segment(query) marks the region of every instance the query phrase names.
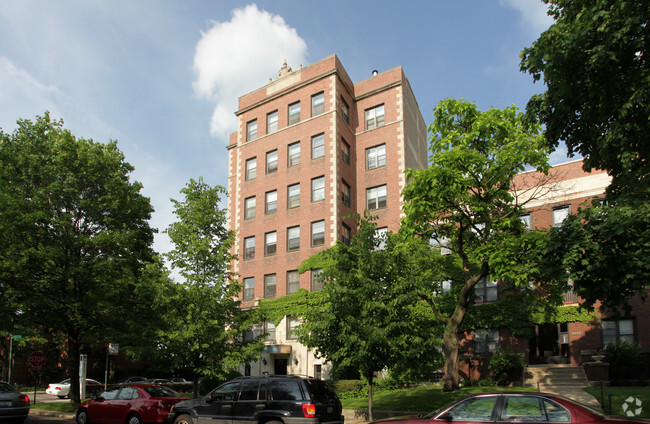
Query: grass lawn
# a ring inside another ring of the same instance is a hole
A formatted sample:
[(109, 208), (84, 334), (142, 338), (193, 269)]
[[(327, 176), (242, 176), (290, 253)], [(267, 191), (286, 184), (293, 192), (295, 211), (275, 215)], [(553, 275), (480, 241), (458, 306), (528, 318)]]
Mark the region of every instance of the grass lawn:
[[(373, 394), (373, 409), (376, 411), (398, 411), (421, 412), (430, 412), (438, 409), (463, 397), (476, 393), (511, 391), (536, 391), (535, 389), (518, 387), (513, 388), (495, 387), (469, 387), (453, 392), (442, 392), (442, 386), (424, 386), (411, 389), (388, 391)], [(366, 397), (357, 399), (348, 399), (342, 400), (343, 408), (357, 410), (368, 410), (368, 399)]]
[[(635, 417), (650, 418), (650, 387), (645, 386), (643, 387), (606, 387), (607, 394), (611, 395), (611, 399), (612, 415), (626, 416), (623, 406), (628, 398), (632, 397), (641, 401), (641, 413)], [(604, 404), (601, 399), (601, 391), (600, 387), (590, 387), (585, 390), (601, 402), (604, 411), (609, 415), (609, 400), (606, 394)], [(635, 413), (638, 407), (635, 399), (632, 403), (628, 403), (628, 411), (633, 410)]]
[(52, 403), (38, 403), (30, 405), (31, 409), (36, 409), (69, 413), (76, 413), (77, 407), (72, 405), (70, 402), (56, 402)]

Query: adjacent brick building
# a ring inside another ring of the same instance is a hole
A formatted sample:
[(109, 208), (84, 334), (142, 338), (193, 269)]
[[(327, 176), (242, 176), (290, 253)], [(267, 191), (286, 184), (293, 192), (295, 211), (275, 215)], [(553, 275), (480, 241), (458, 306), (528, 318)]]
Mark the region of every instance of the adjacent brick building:
[[(229, 228), (238, 232), (234, 248), (240, 259), (234, 263), (234, 270), (243, 281), (242, 308), (254, 307), (259, 299), (284, 296), (299, 289), (318, 290), (323, 286), (316, 271), (298, 274), (297, 267), (308, 257), (340, 241), (350, 240), (355, 221), (347, 216), (369, 209), (376, 217), (379, 229), (397, 231), (402, 213), (401, 193), (406, 183), (404, 171), (408, 168), (424, 168), (427, 164), (427, 129), (410, 86), (400, 66), (382, 73), (375, 72), (367, 79), (357, 83), (352, 82), (337, 57), (333, 55), (311, 65), (294, 71), (285, 63), (276, 79), (259, 89), (240, 98), (237, 112), (238, 130), (231, 135), (229, 147), (228, 202)], [(287, 316), (276, 328), (271, 322), (263, 323), (257, 331), (268, 333), (266, 350), (259, 361), (244, 367), (245, 374), (259, 375), (265, 372), (278, 374), (291, 373), (327, 377), (327, 366), (296, 341), (291, 329), (298, 321)]]

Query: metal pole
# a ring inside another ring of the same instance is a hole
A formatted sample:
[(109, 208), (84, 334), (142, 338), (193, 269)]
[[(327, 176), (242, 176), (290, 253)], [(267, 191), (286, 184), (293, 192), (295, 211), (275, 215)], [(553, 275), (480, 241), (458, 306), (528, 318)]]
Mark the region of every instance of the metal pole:
[(8, 379), (8, 384), (11, 384), (12, 379), (12, 375), (13, 355), (13, 340), (14, 336), (12, 334), (10, 337), (10, 345), (9, 360)]

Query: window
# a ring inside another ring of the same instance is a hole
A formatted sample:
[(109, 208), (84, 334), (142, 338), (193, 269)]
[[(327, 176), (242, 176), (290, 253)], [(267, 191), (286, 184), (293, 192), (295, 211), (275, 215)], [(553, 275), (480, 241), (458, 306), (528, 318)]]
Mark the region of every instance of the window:
[(256, 202), (256, 198), (254, 197), (250, 197), (245, 199), (245, 203), (244, 218), (246, 219), (250, 219), (255, 217)]
[(570, 211), (569, 210), (569, 206), (562, 206), (560, 207), (554, 208), (552, 212), (552, 220), (553, 226), (560, 226), (564, 220), (568, 217)]
[(486, 278), (482, 278), (476, 285), (475, 288), (476, 299), (476, 303), (481, 303), (492, 302), (497, 300), (498, 294), (497, 283), (490, 281)]
[(350, 123), (350, 111), (349, 106), (342, 96), (340, 106), (341, 114), (345, 122), (349, 125)]
[(571, 422), (571, 414), (563, 407), (551, 400), (535, 396), (506, 396), (501, 421), (520, 422)]
[(287, 229), (287, 251), (292, 251), (299, 250), (300, 246), (300, 226), (295, 226)]
[(491, 419), (493, 409), (496, 404), (497, 396), (488, 396), (486, 397), (476, 397), (465, 400), (448, 410), (450, 417), (449, 421), (495, 421)]
[(288, 125), (292, 125), (297, 123), (300, 122), (300, 103), (299, 101), (289, 105), (288, 110)]
[(343, 138), (342, 140), (342, 147), (341, 151), (343, 160), (346, 164), (350, 165), (350, 146)]
[(369, 210), (373, 210), (377, 209), (386, 208), (387, 204), (387, 190), (386, 185), (370, 188), (366, 190), (367, 208)]
[(377, 228), (375, 232), (375, 240), (377, 244), (376, 250), (384, 250), (386, 246), (386, 242), (388, 235), (388, 227), (380, 227), (382, 228)]
[(304, 399), (303, 398), (302, 392), (298, 381), (280, 380), (270, 380), (271, 399), (278, 401), (292, 401), (291, 404), (295, 404), (295, 401)]
[(499, 333), (497, 329), (474, 329), (474, 341), (475, 345), (476, 353), (494, 353), (498, 351), (499, 345)]
[(254, 379), (252, 380), (244, 381), (242, 385), (241, 391), (238, 398), (239, 401), (254, 401), (258, 400), (258, 393), (260, 384), (260, 380)]
[(254, 281), (254, 277), (247, 277), (249, 278), (244, 278), (244, 287), (243, 300), (245, 301), (249, 301), (254, 299), (254, 288), (255, 286)]
[(311, 271), (311, 290), (314, 291), (318, 291), (322, 290), (324, 282), (323, 274), (323, 270), (321, 269), (315, 269)]
[(267, 298), (275, 298), (276, 294), (276, 274), (268, 274), (264, 276), (264, 297)]
[(526, 231), (528, 231), (532, 230), (532, 217), (530, 213), (526, 214), (524, 214), (519, 217), (524, 225)]
[(287, 271), (286, 279), (287, 287), (286, 291), (287, 295), (291, 294), (295, 292), (300, 288), (299, 273), (297, 270), (290, 270), (292, 271)]
[(265, 255), (267, 256), (276, 254), (277, 244), (277, 233), (274, 231), (265, 234)]
[(384, 109), (384, 105), (380, 105), (370, 109), (365, 110), (365, 118), (366, 130), (371, 130), (383, 126), (385, 123)]
[(300, 184), (295, 184), (288, 186), (287, 193), (287, 208), (289, 209), (301, 206), (300, 205)]
[(323, 94), (322, 92), (312, 96), (311, 100), (312, 110), (312, 116), (316, 116), (321, 114), (324, 113), (324, 92)]
[(291, 167), (300, 164), (300, 142), (295, 142), (297, 143), (293, 143), (288, 146), (288, 167)]
[(257, 120), (254, 120), (247, 123), (247, 134), (246, 139), (247, 141), (251, 141), (257, 138)]
[(325, 154), (325, 139), (324, 134), (320, 134), (312, 137), (312, 159), (323, 157)]
[(300, 319), (293, 317), (287, 317), (287, 339), (292, 340), (298, 339), (297, 338), (296, 330), (300, 323)]
[(324, 245), (325, 241), (325, 220), (317, 221), (311, 224), (311, 246), (317, 246)]
[(276, 328), (274, 323), (270, 321), (265, 321), (264, 324), (265, 340), (268, 341), (275, 341), (275, 328)]
[(314, 202), (321, 201), (325, 199), (325, 181), (324, 176), (315, 178), (311, 180), (311, 201)]
[(341, 241), (345, 244), (349, 246), (351, 242), (351, 228), (343, 222), (342, 227), (342, 236), (341, 234), (342, 239)]
[(322, 365), (320, 364), (315, 364), (314, 367), (314, 377), (317, 379), (322, 379)]
[(601, 321), (601, 327), (603, 342), (603, 347), (607, 346), (610, 343), (614, 343), (620, 340), (624, 340), (629, 343), (634, 343), (635, 341), (634, 321), (631, 319), (626, 319), (622, 320), (605, 320)]
[(277, 211), (277, 192), (278, 191), (274, 190), (272, 191), (266, 192), (265, 197), (265, 213), (267, 214), (276, 213)]
[(351, 188), (348, 183), (344, 180), (342, 180), (342, 202), (345, 206), (350, 207), (351, 207)]
[(382, 167), (386, 165), (386, 148), (385, 143), (381, 145), (366, 149), (366, 169), (368, 170), (377, 168)]
[(246, 180), (250, 180), (256, 178), (256, 172), (257, 162), (256, 157), (246, 160), (245, 178)]
[(253, 259), (255, 255), (255, 238), (256, 237), (252, 236), (250, 237), (246, 237), (244, 240), (244, 260)]
[(278, 129), (278, 112), (277, 110), (268, 114), (267, 115), (267, 134), (275, 133)]
[(266, 153), (266, 173), (268, 174), (276, 172), (278, 168), (278, 154), (277, 150), (274, 150)]

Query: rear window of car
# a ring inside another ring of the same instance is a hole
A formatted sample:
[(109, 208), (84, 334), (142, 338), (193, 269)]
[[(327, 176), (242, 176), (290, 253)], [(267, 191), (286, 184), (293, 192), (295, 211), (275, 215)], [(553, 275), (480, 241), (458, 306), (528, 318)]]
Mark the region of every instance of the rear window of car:
[(298, 381), (282, 380), (271, 381), (271, 395), (273, 400), (302, 400), (303, 398), (301, 389)]
[(181, 394), (169, 388), (164, 386), (158, 387), (145, 387), (144, 389), (149, 395), (153, 397), (158, 397), (173, 398), (184, 397)]
[(324, 401), (330, 403), (338, 403), (338, 398), (335, 393), (330, 387), (327, 383), (321, 380), (305, 380), (306, 383), (312, 396), (312, 400)]
[(0, 393), (13, 393), (17, 390), (8, 384), (4, 383), (0, 383)]

